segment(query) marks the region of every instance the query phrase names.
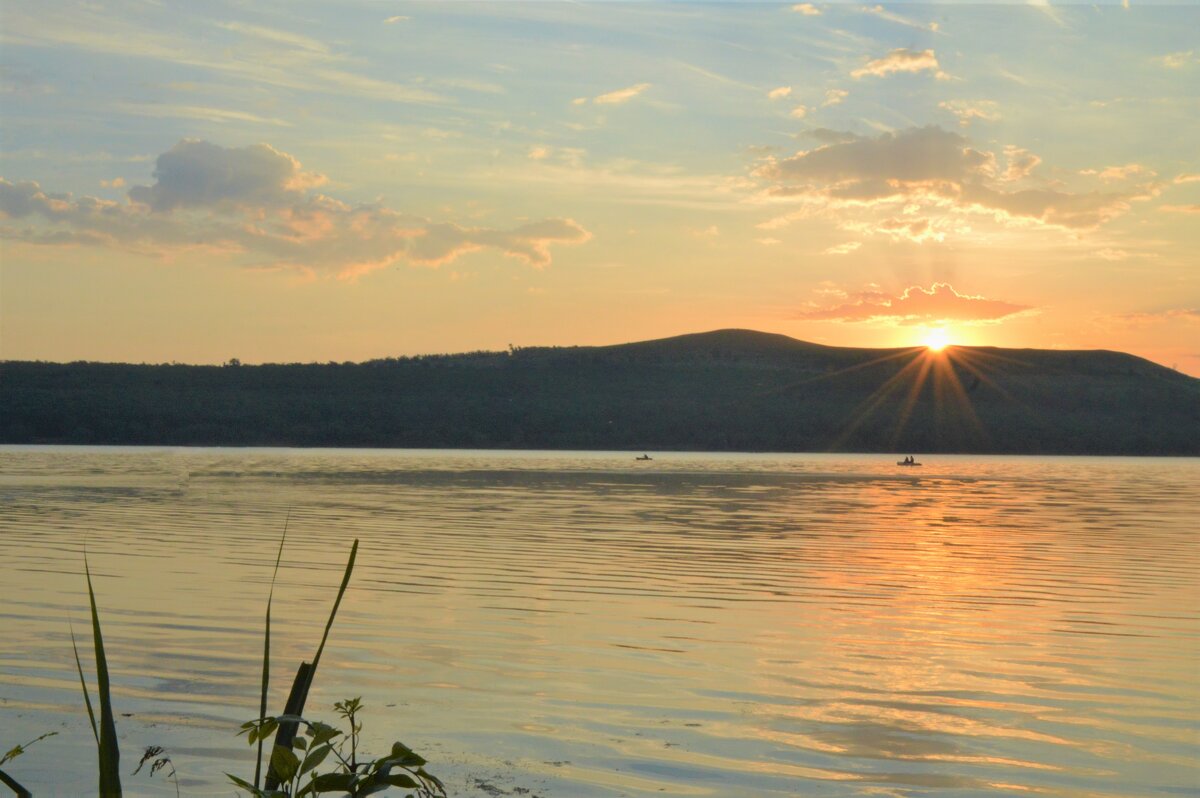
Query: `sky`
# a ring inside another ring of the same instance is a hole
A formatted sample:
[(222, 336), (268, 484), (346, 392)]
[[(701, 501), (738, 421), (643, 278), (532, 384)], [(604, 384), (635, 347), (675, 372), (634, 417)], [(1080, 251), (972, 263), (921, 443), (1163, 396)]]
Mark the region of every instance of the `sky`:
[(515, 346), (612, 344), (729, 327), (757, 329), (830, 345), (884, 347), (920, 344), (939, 334), (954, 344), (1125, 351), (1200, 376), (1200, 5), (1123, 3), (766, 4), (230, 0), (224, 2), (0, 0), (0, 360), (222, 363), (342, 361)]

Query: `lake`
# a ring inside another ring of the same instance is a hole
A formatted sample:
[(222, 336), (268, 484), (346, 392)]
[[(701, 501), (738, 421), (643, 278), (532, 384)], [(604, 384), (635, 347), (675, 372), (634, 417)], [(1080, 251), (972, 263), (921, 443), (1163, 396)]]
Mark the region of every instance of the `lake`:
[(287, 521), (287, 540), (273, 604), (272, 709), (280, 711), (296, 665), (314, 654), (353, 540), (361, 540), (358, 563), (309, 697), (307, 716), (333, 721), (332, 702), (362, 695), (365, 748), (380, 754), (397, 738), (424, 754), (455, 796), (875, 796), (954, 795), (1143, 796), (1200, 794), (1200, 459), (928, 456), (920, 468), (898, 468), (895, 456), (657, 453), (646, 463), (632, 453), (0, 447), (0, 618), (0, 750), (56, 730), (5, 769), (37, 794), (93, 793), (95, 757), (71, 649), (70, 622), (92, 679), (83, 551), (86, 547), (108, 646), (127, 794), (175, 794), (163, 777), (128, 776), (147, 744), (167, 748), (185, 794), (232, 794), (222, 772), (252, 776), (250, 751), (236, 727), (256, 715), (263, 618), (275, 552)]

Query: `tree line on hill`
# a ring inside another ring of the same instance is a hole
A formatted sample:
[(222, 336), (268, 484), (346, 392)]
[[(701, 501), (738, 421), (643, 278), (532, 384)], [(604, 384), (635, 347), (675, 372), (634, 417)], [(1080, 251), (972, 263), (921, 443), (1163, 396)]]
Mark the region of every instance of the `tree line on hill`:
[(611, 347), (511, 348), (507, 351), (390, 358), (360, 363), (242, 365), (235, 358), (223, 366), (0, 362), (0, 442), (58, 444), (513, 448), (669, 450), (924, 452), (1200, 455), (1200, 381), (1132, 356), (1110, 352), (966, 349), (935, 356), (923, 350), (873, 350), (825, 347), (751, 331), (722, 331)]

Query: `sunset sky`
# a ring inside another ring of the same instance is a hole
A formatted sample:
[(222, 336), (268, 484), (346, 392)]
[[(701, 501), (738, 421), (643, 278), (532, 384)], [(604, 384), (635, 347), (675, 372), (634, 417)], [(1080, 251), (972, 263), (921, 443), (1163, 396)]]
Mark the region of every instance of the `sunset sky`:
[(1193, 4), (760, 4), (280, 2), (74, 2), (0, 2), (0, 359), (209, 362), (324, 361), (537, 345), (607, 344), (729, 327), (751, 328), (833, 345), (896, 346), (920, 343), (941, 328), (953, 344), (1125, 350), (1200, 376), (1200, 6)]

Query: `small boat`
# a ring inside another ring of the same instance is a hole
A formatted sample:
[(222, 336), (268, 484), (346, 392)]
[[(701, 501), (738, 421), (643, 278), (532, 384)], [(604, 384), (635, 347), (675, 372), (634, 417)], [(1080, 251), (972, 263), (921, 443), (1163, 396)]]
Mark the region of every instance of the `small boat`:
[(911, 467), (918, 466), (918, 467), (922, 465), (922, 463), (913, 461), (898, 461), (897, 464), (899, 466), (904, 466)]
[(643, 454), (643, 455), (635, 458), (635, 460), (642, 461), (649, 461), (653, 459), (647, 454)]

